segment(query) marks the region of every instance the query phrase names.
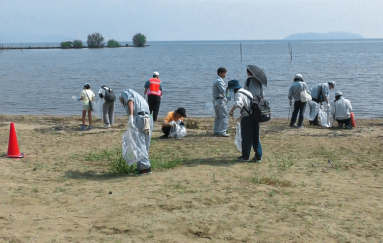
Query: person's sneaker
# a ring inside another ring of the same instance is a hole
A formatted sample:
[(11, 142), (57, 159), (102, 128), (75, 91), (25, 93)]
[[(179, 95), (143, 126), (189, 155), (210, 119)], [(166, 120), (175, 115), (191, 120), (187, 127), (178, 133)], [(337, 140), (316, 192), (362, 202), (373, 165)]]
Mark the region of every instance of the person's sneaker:
[(261, 159), (254, 157), (252, 160), (257, 163), (261, 163), (262, 159)]
[(85, 126), (81, 126), (80, 129), (80, 130), (85, 131), (86, 129), (86, 127)]
[(250, 160), (248, 159), (247, 159), (242, 156), (241, 156), (237, 158), (237, 161), (242, 162), (246, 162)]
[(298, 125), (297, 128), (304, 128), (303, 125)]
[(224, 137), (230, 137), (230, 134), (225, 133), (223, 134), (219, 134), (219, 136)]
[(150, 166), (148, 169), (140, 170), (139, 169), (137, 175), (136, 173), (137, 176), (148, 175), (152, 174), (152, 171)]
[(295, 124), (291, 124), (290, 127), (296, 128), (299, 127)]
[(106, 124), (105, 123), (104, 128), (110, 128), (112, 126), (110, 124)]
[(89, 126), (89, 130), (92, 130), (93, 128), (93, 126)]

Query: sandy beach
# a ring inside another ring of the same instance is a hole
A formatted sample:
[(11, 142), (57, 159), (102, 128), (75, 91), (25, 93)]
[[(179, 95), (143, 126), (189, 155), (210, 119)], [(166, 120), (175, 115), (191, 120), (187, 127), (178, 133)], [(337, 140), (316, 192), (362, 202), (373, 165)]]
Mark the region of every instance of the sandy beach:
[[(101, 120), (94, 121), (95, 130), (80, 132), (81, 116), (1, 116), (0, 118), (0, 149), (2, 154), (7, 152), (10, 121), (14, 121), (21, 152), (25, 153), (25, 159), (0, 158), (0, 242), (383, 242), (383, 177), (382, 173), (383, 119), (358, 119), (358, 128), (351, 130), (328, 129), (308, 126), (305, 121), (305, 129), (290, 128), (286, 119), (275, 119), (261, 125), (261, 140), (265, 157), (261, 163), (239, 163), (234, 160), (241, 154), (234, 145), (235, 122), (230, 120), (230, 138), (212, 137), (213, 118), (187, 118), (197, 127), (188, 130), (188, 136), (180, 140), (168, 139), (159, 139), (161, 122), (156, 122), (149, 155), (158, 165), (151, 176), (136, 177), (132, 174), (115, 174), (110, 171), (110, 160), (117, 157), (121, 144), (121, 136), (126, 128), (126, 117), (116, 117), (116, 125), (110, 129), (103, 129)], [(329, 159), (334, 164), (325, 171)]]

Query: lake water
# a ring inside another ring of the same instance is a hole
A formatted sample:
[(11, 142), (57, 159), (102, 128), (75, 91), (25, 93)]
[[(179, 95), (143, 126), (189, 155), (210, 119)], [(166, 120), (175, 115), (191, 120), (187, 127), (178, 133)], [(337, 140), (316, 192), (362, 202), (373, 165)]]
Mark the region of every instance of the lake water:
[[(0, 114), (24, 114), (81, 115), (82, 104), (72, 99), (72, 95), (79, 96), (85, 82), (90, 82), (92, 90), (96, 93), (101, 85), (107, 85), (119, 93), (124, 89), (131, 88), (143, 94), (145, 82), (152, 76), (153, 71), (158, 71), (163, 84), (163, 97), (160, 109), (161, 116), (179, 107), (185, 107), (189, 116), (215, 116), (206, 109), (206, 103), (211, 100), (212, 83), (216, 76), (216, 69), (221, 66), (228, 68), (226, 80), (238, 79), (242, 85), (246, 78), (246, 65), (251, 64), (263, 68), (268, 78), (268, 86), (264, 89), (266, 98), (271, 104), (273, 117), (288, 117), (289, 109), (287, 94), (295, 73), (301, 73), (305, 81), (309, 86), (333, 80), (337, 83), (336, 90), (342, 91), (345, 97), (351, 101), (356, 117), (372, 118), (383, 117), (383, 100), (379, 98), (383, 92), (383, 39), (371, 40), (339, 41), (292, 41), (293, 57), (291, 61), (286, 41), (227, 41), (205, 42), (151, 42), (146, 48), (120, 48), (52, 50), (11, 50), (0, 52), (0, 81), (3, 99), (0, 103)], [(57, 43), (23, 43), (23, 46), (57, 46)], [(121, 104), (116, 103), (116, 115), (123, 115), (124, 111)], [(239, 46), (242, 42), (242, 62)], [(334, 99), (335, 92), (331, 92), (330, 100)]]

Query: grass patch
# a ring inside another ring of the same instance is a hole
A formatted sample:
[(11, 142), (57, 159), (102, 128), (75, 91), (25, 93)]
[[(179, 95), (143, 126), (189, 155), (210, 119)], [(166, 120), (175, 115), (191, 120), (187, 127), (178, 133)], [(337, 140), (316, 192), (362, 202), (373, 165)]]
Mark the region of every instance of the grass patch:
[(159, 170), (170, 169), (179, 166), (181, 163), (182, 165), (182, 160), (178, 157), (177, 157), (173, 159), (167, 159), (163, 157), (153, 157), (155, 158), (150, 158), (150, 161), (152, 170)]
[(256, 174), (252, 177), (246, 178), (246, 181), (251, 183), (254, 184), (262, 184), (274, 186), (279, 187), (289, 187), (293, 186), (292, 182), (291, 181), (279, 179), (272, 176), (268, 177), (262, 177), (257, 174), (259, 173), (254, 173)]

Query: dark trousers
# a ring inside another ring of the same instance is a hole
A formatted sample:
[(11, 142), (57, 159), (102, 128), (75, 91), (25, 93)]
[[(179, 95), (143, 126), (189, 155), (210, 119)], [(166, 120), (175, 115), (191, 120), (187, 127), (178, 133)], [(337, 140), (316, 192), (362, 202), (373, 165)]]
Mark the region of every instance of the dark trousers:
[(298, 126), (302, 126), (302, 123), (304, 118), (304, 114), (305, 110), (306, 102), (302, 102), (299, 100), (294, 102), (294, 108), (291, 119), (290, 125), (294, 125), (296, 121), (298, 115), (298, 111), (299, 113)]
[(336, 120), (338, 124), (339, 127), (339, 124), (342, 128), (344, 124), (346, 127), (346, 128), (350, 129), (352, 128), (351, 123), (351, 118), (347, 118), (349, 119), (345, 119), (339, 120), (341, 119), (336, 119)]
[(158, 114), (161, 100), (161, 98), (160, 96), (152, 95), (148, 95), (148, 102), (150, 113), (153, 114), (153, 121), (156, 121), (157, 119)]
[[(318, 113), (312, 122), (314, 125), (319, 125), (318, 118)], [(318, 100), (320, 99), (314, 99), (314, 98), (311, 100), (317, 103), (320, 104), (322, 103)], [(310, 123), (311, 125), (311, 122)]]
[(262, 159), (262, 149), (260, 139), (260, 124), (258, 123), (253, 123), (253, 122), (251, 118), (252, 117), (246, 116), (242, 118), (241, 123), (241, 127), (242, 149), (242, 157), (245, 159), (249, 159), (251, 150), (252, 146), (255, 153), (255, 156), (253, 156), (257, 159)]
[[(165, 136), (169, 136), (169, 134), (171, 130), (172, 127), (170, 126), (165, 126), (167, 127), (162, 127), (162, 130), (165, 135)], [(184, 125), (184, 122), (180, 122), (180, 125)]]

